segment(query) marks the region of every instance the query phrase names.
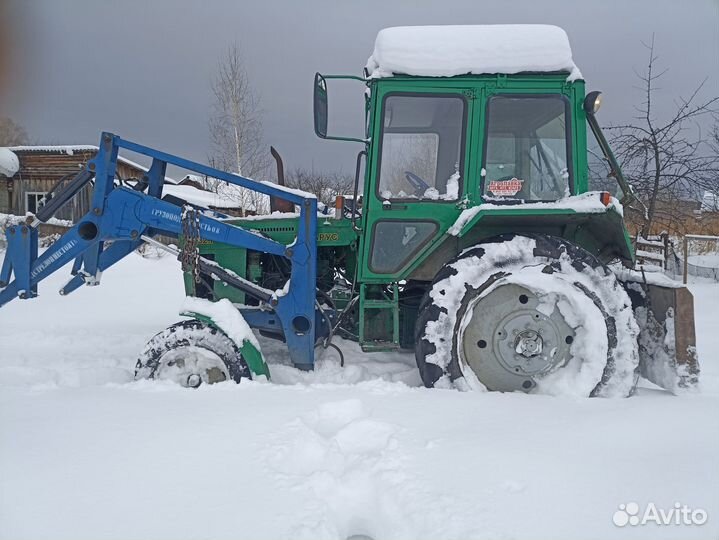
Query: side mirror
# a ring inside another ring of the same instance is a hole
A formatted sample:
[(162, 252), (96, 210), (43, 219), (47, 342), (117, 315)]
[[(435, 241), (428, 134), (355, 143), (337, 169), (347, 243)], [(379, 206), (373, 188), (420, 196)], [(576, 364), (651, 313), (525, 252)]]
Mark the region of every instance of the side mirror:
[(314, 105), (314, 129), (317, 136), (321, 138), (327, 138), (328, 114), (328, 107), (327, 84), (325, 78), (319, 73), (315, 74), (313, 99)]
[(328, 95), (327, 80), (333, 79), (338, 80), (351, 80), (360, 81), (366, 84), (367, 80), (360, 77), (344, 75), (328, 75), (324, 76), (316, 72), (314, 83), (313, 100), (314, 122), (314, 130), (317, 136), (323, 139), (327, 139), (343, 141), (360, 142), (365, 144), (369, 143), (366, 138), (346, 137), (328, 135)]

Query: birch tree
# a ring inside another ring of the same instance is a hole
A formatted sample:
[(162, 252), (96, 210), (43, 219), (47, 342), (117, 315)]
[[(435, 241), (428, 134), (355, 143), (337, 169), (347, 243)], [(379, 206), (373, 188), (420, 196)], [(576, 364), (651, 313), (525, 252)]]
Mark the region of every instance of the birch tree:
[[(228, 47), (218, 62), (215, 74), (211, 83), (213, 98), (212, 115), (209, 122), (211, 149), (210, 161), (215, 167), (253, 179), (261, 179), (267, 172), (269, 161), (269, 154), (264, 144), (262, 128), (262, 112), (259, 99), (252, 87), (239, 45), (235, 43)], [(208, 179), (208, 187), (222, 195), (236, 201), (244, 212), (252, 210), (262, 214), (268, 211), (266, 197), (253, 191)]]

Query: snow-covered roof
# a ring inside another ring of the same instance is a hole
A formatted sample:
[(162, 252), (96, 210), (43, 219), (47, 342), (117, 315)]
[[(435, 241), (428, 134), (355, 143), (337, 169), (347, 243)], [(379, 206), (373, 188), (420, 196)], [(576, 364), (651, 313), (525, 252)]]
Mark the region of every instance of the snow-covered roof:
[[(96, 152), (100, 149), (94, 145), (24, 145), (9, 147), (12, 152), (35, 152), (58, 153), (64, 153), (68, 155), (74, 155), (75, 152)], [(142, 171), (148, 171), (148, 168), (138, 163), (119, 155), (118, 156), (118, 161)], [(177, 184), (176, 180), (166, 176), (165, 183)]]
[(19, 169), (19, 161), (17, 157), (10, 148), (4, 147), (0, 147), (0, 175), (3, 175), (7, 177), (11, 177), (15, 175)]
[(89, 145), (23, 145), (19, 146), (10, 147), (10, 150), (20, 152), (55, 152), (64, 153), (68, 155), (72, 155), (76, 152), (90, 152), (99, 150), (97, 146)]
[(205, 179), (205, 177), (201, 175), (193, 174), (186, 174), (184, 177), (178, 184), (181, 184), (188, 181), (202, 183)]
[(573, 61), (567, 33), (558, 26), (531, 24), (503, 25), (475, 25), (413, 26), (385, 28), (378, 33), (373, 53), (368, 60), (366, 68), (371, 78), (390, 77), (395, 74), (402, 74), (418, 76), (452, 76), (468, 74), (512, 74), (524, 72), (568, 72), (570, 81), (581, 78), (581, 73)]
[(179, 185), (165, 184), (163, 188), (163, 194), (170, 195), (180, 198), (192, 204), (206, 208), (227, 209), (235, 209), (240, 207), (241, 205), (238, 201), (226, 196), (212, 192), (198, 189), (190, 185)]

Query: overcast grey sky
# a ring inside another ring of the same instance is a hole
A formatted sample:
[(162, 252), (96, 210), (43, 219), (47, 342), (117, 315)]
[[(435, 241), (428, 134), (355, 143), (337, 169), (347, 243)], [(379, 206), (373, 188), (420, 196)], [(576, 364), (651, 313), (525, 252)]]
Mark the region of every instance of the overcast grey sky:
[[(657, 107), (660, 115), (671, 107), (674, 97), (687, 94), (706, 77), (704, 96), (719, 95), (719, 0), (456, 0), (428, 1), (388, 0), (342, 1), (338, 0), (280, 1), (204, 0), (200, 2), (161, 0), (9, 0), (1, 11), (2, 27), (14, 33), (3, 43), (10, 61), (0, 106), (0, 116), (9, 116), (24, 125), (36, 142), (63, 144), (97, 144), (101, 129), (204, 162), (208, 151), (207, 121), (211, 100), (209, 81), (221, 52), (234, 40), (243, 47), (249, 74), (263, 104), (265, 138), (282, 152), (287, 166), (352, 171), (358, 144), (317, 140), (312, 130), (311, 99), (313, 72), (360, 74), (371, 51), (377, 31), (386, 26), (425, 24), (544, 23), (560, 25), (569, 33), (575, 60), (591, 88), (604, 90), (604, 106), (599, 118), (604, 123), (619, 121), (633, 114), (632, 105), (640, 100), (634, 70), (644, 70), (648, 54), (641, 44), (655, 36), (659, 65), (670, 69), (662, 82)], [(331, 127), (345, 135), (361, 134), (362, 86), (345, 83), (330, 88)]]

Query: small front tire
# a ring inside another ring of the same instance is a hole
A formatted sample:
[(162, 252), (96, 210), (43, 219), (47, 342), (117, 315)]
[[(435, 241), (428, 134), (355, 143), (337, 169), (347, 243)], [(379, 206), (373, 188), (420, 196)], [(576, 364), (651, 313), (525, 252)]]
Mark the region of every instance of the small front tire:
[(226, 335), (218, 329), (195, 319), (191, 319), (174, 324), (151, 338), (137, 360), (135, 371), (135, 379), (155, 379), (172, 380), (186, 387), (196, 388), (202, 384), (212, 384), (229, 380), (239, 383), (244, 378), (251, 379), (251, 373), (237, 345)]

